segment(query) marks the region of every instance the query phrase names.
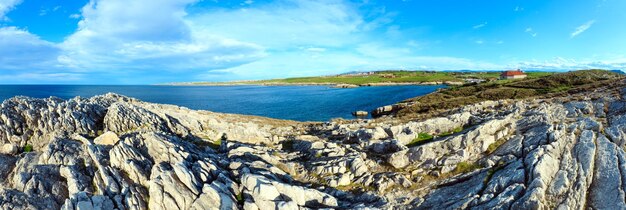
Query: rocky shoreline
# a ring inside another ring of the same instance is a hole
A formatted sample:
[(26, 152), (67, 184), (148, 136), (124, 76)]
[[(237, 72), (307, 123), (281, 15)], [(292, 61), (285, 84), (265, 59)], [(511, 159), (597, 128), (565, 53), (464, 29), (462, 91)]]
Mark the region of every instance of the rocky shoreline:
[(357, 209), (626, 209), (626, 118), (625, 83), (619, 85), (548, 99), (486, 101), (451, 110), (444, 116), (400, 122), (391, 117), (381, 119), (307, 123), (193, 110), (178, 106), (148, 103), (116, 94), (62, 100), (57, 98), (39, 99), (17, 97), (3, 101), (0, 109), (0, 209)]

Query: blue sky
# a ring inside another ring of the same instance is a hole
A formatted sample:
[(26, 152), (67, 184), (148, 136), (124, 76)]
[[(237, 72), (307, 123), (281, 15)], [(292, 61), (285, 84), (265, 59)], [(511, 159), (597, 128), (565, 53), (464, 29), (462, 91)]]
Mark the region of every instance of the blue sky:
[(626, 63), (626, 1), (621, 0), (600, 0), (578, 1), (512, 0), (508, 1), (486, 0), (363, 0), (359, 1), (337, 0), (283, 0), (273, 1), (251, 0), (45, 0), (0, 0), (0, 84), (148, 84), (184, 81), (219, 81), (276, 78), (333, 74), (352, 71), (398, 69), (415, 70), (497, 70), (519, 68), (530, 70), (568, 70), (594, 68), (613, 69), (625, 69)]

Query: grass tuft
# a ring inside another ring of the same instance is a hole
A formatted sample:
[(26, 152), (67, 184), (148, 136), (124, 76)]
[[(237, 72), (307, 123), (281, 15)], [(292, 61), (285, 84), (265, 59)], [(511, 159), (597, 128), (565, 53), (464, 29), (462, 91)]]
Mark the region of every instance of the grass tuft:
[(476, 163), (471, 163), (463, 161), (458, 163), (455, 169), (452, 173), (454, 174), (458, 174), (467, 173), (475, 170), (481, 168), (481, 166)]
[(491, 154), (497, 150), (500, 146), (504, 144), (507, 140), (506, 138), (503, 138), (496, 140), (494, 143), (490, 144), (485, 152), (487, 155)]
[(418, 138), (416, 138), (408, 144), (405, 146), (409, 147), (413, 147), (417, 146), (422, 145), (429, 142), (433, 140), (434, 137), (431, 135), (427, 133), (419, 133), (417, 137)]
[(25, 147), (23, 148), (23, 152), (32, 152), (33, 150), (33, 146), (29, 144), (25, 145)]

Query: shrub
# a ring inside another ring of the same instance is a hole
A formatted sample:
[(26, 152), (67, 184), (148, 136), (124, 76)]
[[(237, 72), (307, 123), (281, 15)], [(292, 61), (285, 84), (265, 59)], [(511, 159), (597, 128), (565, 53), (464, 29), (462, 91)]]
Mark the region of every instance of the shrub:
[(240, 193), (236, 195), (236, 199), (239, 204), (243, 204), (244, 202), (243, 193)]
[(32, 152), (33, 150), (33, 146), (29, 144), (27, 144), (23, 149), (24, 152)]

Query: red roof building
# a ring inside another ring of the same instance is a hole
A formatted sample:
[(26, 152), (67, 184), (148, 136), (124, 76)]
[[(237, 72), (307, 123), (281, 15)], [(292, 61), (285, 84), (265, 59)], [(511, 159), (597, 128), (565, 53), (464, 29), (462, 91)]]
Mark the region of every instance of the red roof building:
[(502, 72), (501, 77), (501, 79), (519, 79), (526, 78), (527, 76), (524, 72), (519, 69), (515, 70), (511, 70)]

